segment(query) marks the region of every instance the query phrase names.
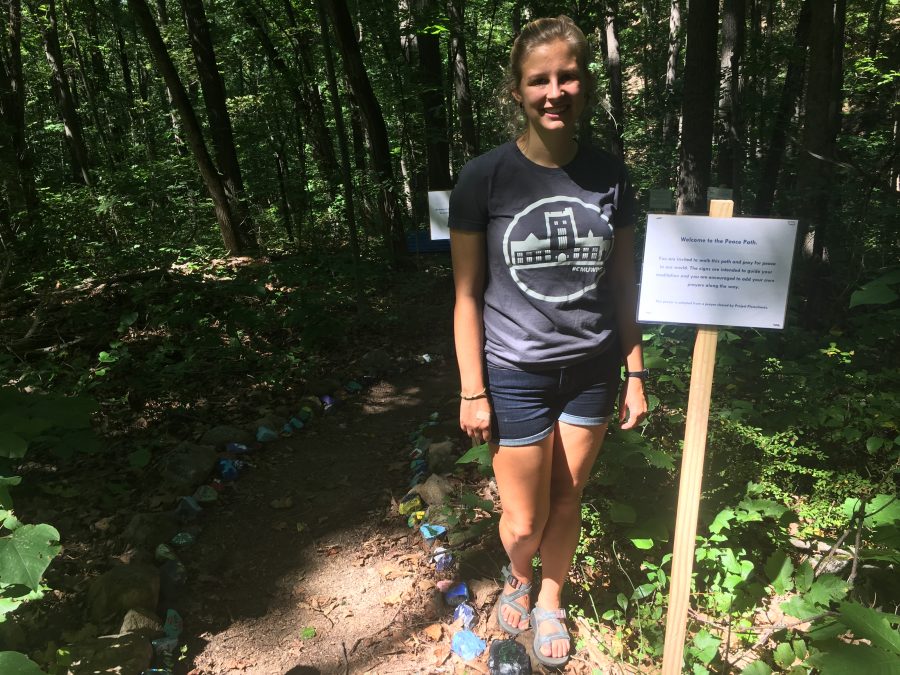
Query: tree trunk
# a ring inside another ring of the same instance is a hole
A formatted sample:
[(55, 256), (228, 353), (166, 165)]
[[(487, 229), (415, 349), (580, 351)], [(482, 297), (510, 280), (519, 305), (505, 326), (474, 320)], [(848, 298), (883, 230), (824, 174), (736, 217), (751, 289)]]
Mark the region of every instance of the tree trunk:
[(681, 19), (680, 0), (670, 0), (668, 51), (665, 82), (665, 114), (663, 126), (663, 139), (666, 144), (674, 144), (678, 136), (678, 113), (679, 109), (675, 87), (677, 80), (681, 35)]
[(692, 0), (689, 10), (688, 18), (682, 115), (682, 143), (681, 147), (677, 210), (679, 214), (706, 212), (706, 191), (709, 186), (712, 154), (713, 124), (717, 77), (717, 34), (718, 0)]
[(772, 128), (772, 132), (758, 189), (754, 215), (767, 216), (773, 212), (775, 194), (786, 145), (789, 126), (799, 97), (803, 88), (807, 44), (809, 39), (811, 8), (811, 0), (804, 0), (794, 34), (794, 48), (791, 56)]
[(324, 5), (325, 0), (317, 0), (317, 5), (326, 69), (326, 73), (336, 127), (341, 163), (341, 173), (345, 206), (345, 213), (354, 265), (354, 283), (358, 308), (362, 311), (364, 301), (359, 266), (360, 250), (353, 195), (354, 189), (350, 161), (350, 156), (342, 106), (340, 100), (333, 56), (331, 52), (327, 17)]
[(253, 242), (245, 239), (239, 224), (233, 216), (223, 182), (208, 152), (197, 117), (156, 24), (144, 0), (128, 0), (129, 7), (147, 41), (151, 53), (172, 97), (173, 102), (180, 116), (188, 143), (196, 161), (202, 178), (212, 200), (225, 247), (233, 255), (240, 255), (252, 248)]
[[(65, 140), (70, 156), (73, 173), (78, 180), (88, 187), (93, 184), (89, 169), (88, 151), (85, 144), (81, 122), (66, 73), (58, 33), (55, 0), (48, 0), (47, 5), (41, 5), (44, 10), (44, 16), (40, 23), (47, 59), (50, 66), (52, 88), (65, 129)], [(38, 17), (39, 8), (31, 5), (31, 13)]]
[(39, 201), (35, 183), (31, 153), (27, 143), (25, 129), (25, 85), (22, 65), (21, 46), (21, 0), (8, 0), (7, 21), (4, 32), (9, 41), (0, 52), (0, 124), (2, 143), (8, 150), (5, 174), (9, 174), (7, 189), (10, 198), (10, 235), (16, 231), (12, 216), (20, 212), (25, 224), (30, 227), (38, 217)]
[(416, 12), (418, 59), (421, 99), (424, 110), (425, 147), (428, 176), (428, 190), (444, 190), (450, 188), (449, 154), (449, 139), (448, 124), (445, 104), (442, 62), (439, 37), (431, 31), (422, 31), (426, 26), (431, 24), (435, 16), (436, 5), (434, 0), (416, 0), (417, 8)]
[(618, 0), (608, 0), (606, 4), (605, 23), (605, 37), (604, 44), (606, 52), (605, 57), (607, 73), (609, 81), (610, 112), (612, 120), (611, 151), (618, 157), (624, 158), (624, 147), (623, 132), (625, 120), (624, 115), (622, 84), (622, 70), (620, 57), (618, 33), (616, 22), (618, 11)]
[[(335, 182), (340, 174), (330, 134), (325, 123), (320, 98), (317, 103), (310, 99), (314, 95), (318, 100), (318, 90), (308, 84), (302, 71), (298, 74), (288, 66), (272, 41), (266, 29), (255, 13), (251, 5), (245, 0), (239, 0), (237, 4), (241, 14), (254, 31), (270, 63), (280, 74), (288, 85), (288, 92), (303, 117), (310, 141), (315, 151), (314, 156), (321, 176), (327, 185), (330, 197), (335, 194)], [(295, 55), (299, 64), (303, 64), (305, 45), (294, 42)], [(294, 24), (292, 30), (298, 30)]]
[(743, 137), (740, 90), (742, 63), (744, 48), (745, 0), (725, 0), (723, 4), (722, 45), (720, 60), (719, 131), (717, 176), (720, 186), (732, 187), (735, 211), (739, 213), (741, 198), (743, 155)]
[(360, 107), (368, 136), (370, 153), (379, 188), (379, 211), (385, 245), (393, 256), (402, 255), (404, 250), (403, 229), (386, 127), (381, 108), (375, 96), (363, 63), (352, 20), (345, 0), (337, 0), (326, 4), (349, 83)]
[(454, 91), (456, 100), (463, 151), (463, 159), (467, 160), (479, 154), (479, 145), (473, 113), (471, 92), (469, 84), (468, 69), (465, 36), (465, 0), (448, 0), (447, 7), (450, 20), (450, 54), (454, 85)]
[(243, 237), (249, 242), (253, 239), (252, 230), (244, 200), (244, 187), (235, 145), (224, 84), (219, 69), (202, 0), (181, 0), (189, 37), (196, 64), (206, 109), (210, 132), (215, 153), (215, 161), (222, 175), (222, 179), (232, 212), (240, 225)]

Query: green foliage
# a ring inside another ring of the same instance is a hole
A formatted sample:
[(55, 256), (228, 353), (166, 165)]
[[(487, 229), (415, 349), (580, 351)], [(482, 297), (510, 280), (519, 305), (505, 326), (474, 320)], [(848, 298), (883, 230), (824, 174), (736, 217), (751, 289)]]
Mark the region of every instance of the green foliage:
[(39, 667), (39, 666), (29, 659), (23, 654), (16, 652), (4, 651), (0, 653), (0, 671), (6, 675), (46, 675)]

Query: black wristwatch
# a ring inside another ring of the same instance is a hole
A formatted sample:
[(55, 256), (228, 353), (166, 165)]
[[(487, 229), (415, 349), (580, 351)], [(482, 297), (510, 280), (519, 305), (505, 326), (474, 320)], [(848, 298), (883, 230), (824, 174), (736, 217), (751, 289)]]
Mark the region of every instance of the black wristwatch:
[(649, 370), (645, 368), (645, 369), (637, 371), (625, 371), (625, 378), (631, 378), (631, 377), (640, 379), (644, 381), (648, 378), (649, 374)]

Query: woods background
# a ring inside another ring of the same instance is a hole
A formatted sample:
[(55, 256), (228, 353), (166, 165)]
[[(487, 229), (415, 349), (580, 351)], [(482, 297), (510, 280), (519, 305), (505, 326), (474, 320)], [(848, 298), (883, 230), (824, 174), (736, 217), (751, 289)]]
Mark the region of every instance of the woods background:
[(732, 187), (738, 215), (799, 217), (806, 258), (829, 267), (816, 266), (809, 288), (832, 298), (897, 256), (895, 231), (900, 151), (898, 3), (886, 0), (850, 1), (749, 0), (528, 2), (411, 0), (407, 2), (218, 1), (70, 0), (4, 0), (0, 80), (2, 183), (0, 234), (7, 274), (22, 279), (39, 269), (53, 277), (95, 274), (100, 265), (124, 268), (199, 246), (241, 254), (264, 250), (341, 249), (390, 260), (404, 252), (404, 234), (426, 225), (426, 190), (449, 188), (464, 161), (510, 138), (499, 85), (512, 40), (529, 18), (566, 12), (584, 29), (594, 48), (600, 98), (593, 117), (580, 133), (626, 158), (645, 203), (648, 188), (676, 188), (680, 212), (704, 212), (707, 186)]

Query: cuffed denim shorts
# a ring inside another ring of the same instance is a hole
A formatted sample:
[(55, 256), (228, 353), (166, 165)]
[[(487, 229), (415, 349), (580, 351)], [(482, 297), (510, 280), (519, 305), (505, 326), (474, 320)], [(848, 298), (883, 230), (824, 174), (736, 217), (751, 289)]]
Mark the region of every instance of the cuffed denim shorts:
[(492, 421), (491, 432), (493, 441), (508, 447), (531, 445), (547, 437), (558, 421), (581, 426), (598, 426), (606, 423), (613, 411), (620, 381), (621, 356), (614, 346), (598, 356), (568, 366), (545, 370), (518, 370), (487, 364), (488, 389), (492, 408)]

